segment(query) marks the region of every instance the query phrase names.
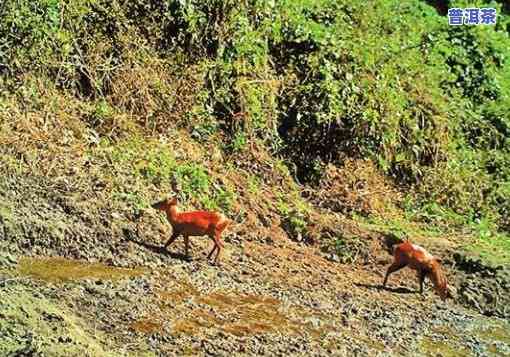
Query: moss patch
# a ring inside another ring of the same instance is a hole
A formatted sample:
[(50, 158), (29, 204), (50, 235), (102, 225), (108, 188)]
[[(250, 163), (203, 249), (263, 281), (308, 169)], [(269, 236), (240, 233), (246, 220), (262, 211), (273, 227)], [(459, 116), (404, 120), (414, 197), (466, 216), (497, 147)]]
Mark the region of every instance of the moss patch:
[(28, 291), (23, 287), (18, 285), (3, 289), (0, 305), (0, 355), (16, 355), (23, 352), (33, 355), (64, 356), (115, 356), (119, 354), (110, 352), (103, 336), (96, 331), (93, 336), (85, 330), (83, 322), (64, 307), (53, 302), (34, 291)]

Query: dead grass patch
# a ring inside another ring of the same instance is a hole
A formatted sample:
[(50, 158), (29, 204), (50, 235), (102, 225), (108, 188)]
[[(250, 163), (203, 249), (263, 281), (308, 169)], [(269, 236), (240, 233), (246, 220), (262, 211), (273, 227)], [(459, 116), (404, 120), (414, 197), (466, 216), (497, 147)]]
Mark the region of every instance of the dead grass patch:
[(332, 211), (346, 214), (350, 214), (356, 212), (366, 215), (374, 215), (387, 217), (391, 217), (400, 213), (396, 206), (402, 200), (402, 194), (398, 191), (393, 183), (380, 172), (372, 161), (368, 160), (356, 160), (352, 159), (346, 161), (342, 167), (338, 167), (329, 165), (317, 191), (313, 193), (313, 201), (317, 206), (326, 208)]

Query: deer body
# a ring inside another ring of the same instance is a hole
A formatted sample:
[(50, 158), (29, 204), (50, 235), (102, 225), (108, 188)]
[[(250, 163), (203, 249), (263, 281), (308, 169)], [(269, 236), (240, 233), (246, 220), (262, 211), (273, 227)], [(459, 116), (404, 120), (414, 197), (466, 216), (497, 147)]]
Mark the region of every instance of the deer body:
[(425, 277), (429, 277), (433, 283), (436, 291), (443, 300), (448, 296), (448, 291), (447, 280), (440, 266), (440, 260), (434, 257), (423, 248), (407, 241), (394, 246), (393, 251), (394, 261), (388, 269), (384, 278), (383, 287), (385, 287), (390, 274), (399, 270), (407, 266), (417, 271), (420, 285), (420, 293), (423, 293), (423, 285)]
[(217, 251), (214, 261), (215, 265), (217, 263), (223, 243), (221, 241), (221, 234), (224, 230), (231, 222), (223, 214), (214, 212), (203, 211), (183, 212), (179, 212), (177, 206), (177, 199), (173, 197), (151, 205), (152, 207), (165, 212), (168, 220), (172, 227), (173, 233), (169, 240), (165, 243), (164, 247), (167, 248), (179, 235), (183, 235), (185, 243), (185, 254), (189, 258), (189, 236), (208, 236), (212, 239), (214, 244), (213, 248), (207, 257), (209, 259), (216, 249)]

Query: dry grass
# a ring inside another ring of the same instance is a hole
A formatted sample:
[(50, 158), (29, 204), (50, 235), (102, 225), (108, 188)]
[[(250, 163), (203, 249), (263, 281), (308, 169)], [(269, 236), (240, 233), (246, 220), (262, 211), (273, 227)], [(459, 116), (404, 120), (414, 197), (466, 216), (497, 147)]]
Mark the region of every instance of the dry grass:
[(134, 118), (136, 122), (146, 129), (153, 135), (157, 133), (163, 133), (183, 122), (184, 115), (191, 111), (197, 93), (201, 88), (202, 84), (194, 67), (168, 65), (169, 61), (152, 57), (148, 57), (141, 62), (135, 58), (125, 62), (115, 73), (112, 79), (112, 92), (107, 98), (113, 107), (120, 108)]
[(366, 215), (373, 215), (387, 217), (389, 218), (399, 214), (396, 205), (402, 200), (402, 195), (391, 181), (382, 175), (373, 162), (366, 160), (347, 160), (342, 167), (328, 166), (324, 177), (321, 181), (320, 188), (313, 194), (313, 201), (317, 206), (326, 208), (336, 212), (341, 212), (347, 214), (357, 212)]

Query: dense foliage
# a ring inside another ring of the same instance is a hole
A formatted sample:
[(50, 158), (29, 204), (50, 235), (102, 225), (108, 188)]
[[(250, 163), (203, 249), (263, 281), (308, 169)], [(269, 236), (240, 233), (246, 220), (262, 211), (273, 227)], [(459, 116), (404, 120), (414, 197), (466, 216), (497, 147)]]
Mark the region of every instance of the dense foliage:
[[(180, 126), (188, 129), (198, 141), (222, 134), (228, 142), (223, 149), (234, 152), (247, 150), (251, 143), (263, 144), (275, 154), (284, 157), (300, 181), (313, 184), (320, 178), (326, 163), (342, 164), (347, 158), (368, 157), (378, 164), (379, 169), (410, 189), (415, 207), (442, 207), (461, 214), (468, 220), (485, 218), (498, 224), (500, 229), (510, 230), (510, 49), (508, 9), (496, 2), (476, 1), (476, 5), (498, 7), (497, 26), (470, 26), (452, 27), (431, 1), (299, 0), (264, 1), (100, 0), (4, 0), (0, 6), (0, 82), (2, 97), (35, 95), (36, 80), (69, 93), (86, 103), (82, 119), (99, 134), (114, 139), (124, 131), (112, 117), (117, 110), (137, 117), (137, 124), (153, 132)], [(467, 7), (469, 2), (451, 0), (449, 6)]]

